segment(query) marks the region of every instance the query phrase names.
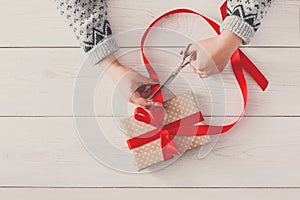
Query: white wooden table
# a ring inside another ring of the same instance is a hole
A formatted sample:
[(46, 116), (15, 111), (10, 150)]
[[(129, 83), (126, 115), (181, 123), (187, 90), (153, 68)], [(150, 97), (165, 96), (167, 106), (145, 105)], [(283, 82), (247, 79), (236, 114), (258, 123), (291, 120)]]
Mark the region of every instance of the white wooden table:
[[(1, 27), (0, 38), (0, 96), (0, 199), (61, 199), (65, 198), (80, 199), (94, 199), (106, 196), (112, 199), (118, 199), (123, 197), (135, 199), (152, 199), (171, 195), (176, 199), (190, 198), (227, 199), (237, 198), (244, 199), (287, 199), (299, 197), (300, 191), (300, 108), (299, 104), (300, 74), (299, 0), (276, 0), (251, 43), (241, 48), (262, 71), (271, 83), (266, 92), (262, 92), (252, 79), (247, 75), (249, 87), (249, 102), (245, 116), (234, 129), (222, 136), (214, 149), (205, 159), (199, 160), (192, 154), (188, 154), (169, 167), (154, 173), (137, 175), (117, 172), (102, 165), (91, 157), (84, 148), (77, 136), (73, 119), (72, 101), (73, 85), (84, 58), (84, 54), (72, 33), (57, 12), (53, 1), (49, 0), (6, 1), (2, 0), (0, 16)], [(133, 1), (109, 0), (109, 18), (115, 34), (138, 28), (144, 28), (159, 15), (173, 8), (186, 7), (200, 12), (219, 22), (221, 21), (218, 8), (222, 0), (173, 0), (157, 1), (147, 0)], [(241, 110), (241, 96), (229, 66), (222, 75), (227, 95), (226, 108), (229, 121), (234, 120)], [(186, 16), (173, 16), (163, 25), (172, 27), (196, 39), (211, 35), (208, 28), (203, 25), (199, 31), (196, 20)], [(138, 47), (140, 35), (137, 30), (131, 38), (119, 38), (120, 52), (135, 51), (121, 59), (122, 63), (134, 66), (141, 63)], [(152, 40), (151, 48), (177, 52), (184, 46), (184, 41), (173, 40), (164, 35), (165, 40)], [(103, 108), (99, 109), (98, 118), (107, 121), (112, 115), (109, 102), (103, 99)], [(179, 60), (168, 58), (168, 53), (151, 55), (154, 60), (174, 66)], [(192, 83), (196, 89), (203, 92), (203, 96), (208, 95), (205, 83), (199, 79), (193, 79)], [(212, 114), (209, 109), (210, 103), (208, 98), (203, 97), (202, 111), (209, 118)], [(178, 84), (176, 88), (180, 91), (185, 91), (186, 87)], [(185, 77), (193, 76), (192, 72), (186, 70)]]

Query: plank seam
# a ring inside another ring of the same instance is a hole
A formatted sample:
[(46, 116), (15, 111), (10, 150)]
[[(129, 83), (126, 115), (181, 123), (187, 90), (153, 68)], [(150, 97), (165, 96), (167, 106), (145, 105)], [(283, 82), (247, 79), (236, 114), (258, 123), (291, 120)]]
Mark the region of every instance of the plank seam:
[[(6, 115), (8, 116), (2, 115), (4, 116), (0, 116), (0, 118), (64, 118), (83, 117), (109, 117), (129, 117), (125, 115), (123, 116), (116, 116), (106, 115), (86, 116), (78, 116), (68, 115), (54, 116), (48, 115), (50, 116), (44, 115), (19, 115), (21, 116), (15, 115)], [(300, 116), (300, 115), (245, 115), (242, 117), (253, 118), (259, 118), (257, 117), (264, 118), (299, 118)], [(217, 115), (203, 115), (203, 117), (240, 117), (237, 115), (229, 115), (225, 116)]]
[(213, 187), (208, 187), (204, 186), (204, 187), (199, 186), (195, 186), (187, 187), (189, 186), (183, 187), (172, 187), (168, 186), (164, 187), (152, 186), (118, 186), (114, 187), (108, 186), (61, 186), (0, 186), (0, 189), (300, 189), (300, 186), (290, 186), (292, 187), (286, 186), (252, 186), (246, 187), (248, 186), (239, 186), (217, 187), (219, 186)]
[[(80, 49), (80, 47), (78, 46), (0, 46), (0, 49)], [(291, 49), (295, 49), (300, 48), (300, 46), (240, 46), (241, 49), (256, 48), (276, 48), (285, 49), (283, 48)], [(184, 48), (184, 46), (145, 46), (145, 48)], [(141, 48), (138, 46), (120, 46), (120, 48)]]

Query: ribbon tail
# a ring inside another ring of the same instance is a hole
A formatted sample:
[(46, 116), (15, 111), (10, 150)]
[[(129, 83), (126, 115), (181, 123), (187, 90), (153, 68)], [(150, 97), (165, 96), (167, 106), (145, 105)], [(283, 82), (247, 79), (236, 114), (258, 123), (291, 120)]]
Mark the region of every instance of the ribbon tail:
[(261, 72), (249, 58), (240, 50), (238, 50), (241, 58), (242, 64), (243, 62), (243, 67), (252, 78), (253, 78), (263, 91), (266, 89), (269, 83), (265, 76), (261, 73)]
[(245, 109), (247, 102), (248, 93), (246, 80), (242, 69), (243, 66), (241, 62), (241, 55), (240, 50), (238, 50), (234, 52), (234, 53), (231, 57), (231, 62), (232, 68), (238, 83), (241, 91), (242, 93), (244, 104), (244, 109)]
[(170, 134), (167, 130), (161, 130), (161, 147), (164, 160), (167, 160), (172, 158), (179, 153), (178, 152), (177, 146), (173, 140), (172, 136)]

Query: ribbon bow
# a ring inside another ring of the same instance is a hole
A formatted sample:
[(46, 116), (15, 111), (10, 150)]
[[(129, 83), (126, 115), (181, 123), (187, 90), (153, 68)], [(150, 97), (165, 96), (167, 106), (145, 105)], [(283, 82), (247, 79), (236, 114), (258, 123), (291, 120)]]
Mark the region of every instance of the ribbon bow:
[[(238, 48), (233, 54), (230, 59), (233, 71), (242, 93), (244, 105), (243, 110), (238, 119), (232, 123), (224, 126), (202, 125), (194, 125), (204, 119), (200, 111), (193, 114), (165, 125), (163, 124), (164, 114), (163, 107), (156, 107), (147, 111), (140, 107), (136, 108), (134, 115), (135, 119), (151, 125), (155, 126), (156, 128), (139, 136), (127, 140), (129, 149), (133, 149), (160, 138), (161, 142), (161, 147), (164, 160), (166, 160), (171, 158), (178, 153), (177, 147), (173, 140), (173, 136), (177, 135), (180, 136), (201, 136), (206, 135), (221, 134), (226, 132), (236, 125), (237, 122), (243, 117), (247, 102), (248, 93), (246, 80), (242, 69), (246, 70), (251, 77), (253, 78), (263, 91), (267, 88), (268, 82), (266, 78), (244, 53)], [(187, 13), (197, 15), (201, 17), (214, 29), (217, 34), (221, 34), (219, 25), (217, 23), (201, 14), (188, 9), (175, 9), (164, 14), (151, 23), (145, 32), (141, 40), (141, 47), (142, 57), (150, 77), (155, 80), (158, 80), (158, 76), (149, 61), (144, 52), (144, 43), (151, 28), (159, 21), (163, 18), (176, 13)], [(163, 98), (161, 90), (153, 99), (153, 100), (162, 104), (163, 106)], [(220, 8), (221, 14), (224, 21), (226, 14), (226, 1)], [(152, 94), (156, 91), (159, 85), (152, 88)]]
[[(178, 150), (172, 136), (178, 135), (181, 136), (193, 136), (197, 135), (198, 131), (198, 126), (193, 126), (200, 121), (203, 121), (203, 117), (200, 111), (193, 114), (178, 120), (172, 122), (165, 125), (161, 124), (160, 117), (156, 118), (151, 115), (151, 108), (149, 113), (139, 106), (136, 110), (136, 114), (138, 114), (138, 120), (152, 125), (156, 127), (155, 129), (133, 138), (127, 140), (127, 142), (129, 149), (133, 149), (143, 145), (160, 138), (161, 143), (161, 147), (164, 160), (171, 159), (174, 155), (178, 154)], [(152, 112), (156, 115), (164, 109), (162, 107), (158, 107), (156, 111)]]

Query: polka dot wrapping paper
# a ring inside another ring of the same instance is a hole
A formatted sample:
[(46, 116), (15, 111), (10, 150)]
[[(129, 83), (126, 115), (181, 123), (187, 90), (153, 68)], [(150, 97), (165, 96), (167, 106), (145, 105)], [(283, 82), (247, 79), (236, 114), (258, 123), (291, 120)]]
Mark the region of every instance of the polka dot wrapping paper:
[[(192, 91), (190, 91), (171, 98), (164, 102), (165, 112), (165, 124), (167, 124), (192, 114), (199, 111), (195, 96)], [(160, 143), (160, 137), (158, 139), (136, 148), (132, 150), (135, 160), (135, 164), (138, 170), (141, 170), (157, 163), (164, 161), (164, 160)], [(194, 149), (210, 142), (210, 137), (206, 135), (204, 136), (173, 136), (173, 141), (176, 143), (179, 153), (183, 153), (186, 151)], [(137, 120), (132, 116), (121, 120), (121, 125), (126, 134), (128, 138), (132, 138), (152, 130), (156, 128), (153, 126)], [(202, 122), (196, 123), (199, 125), (204, 124), (204, 121), (200, 121)]]

